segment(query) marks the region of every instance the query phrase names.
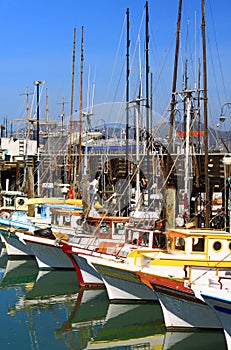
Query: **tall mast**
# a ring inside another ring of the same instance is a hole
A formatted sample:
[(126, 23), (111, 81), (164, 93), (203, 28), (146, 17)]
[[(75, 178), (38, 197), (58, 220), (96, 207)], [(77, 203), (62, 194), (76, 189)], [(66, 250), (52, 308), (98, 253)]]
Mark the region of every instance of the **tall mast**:
[[(175, 54), (174, 63), (174, 68), (172, 86), (171, 108), (170, 111), (169, 135), (169, 150), (167, 153), (167, 163), (164, 169), (164, 175), (167, 179), (171, 179), (171, 174), (172, 160), (171, 155), (173, 152), (173, 131), (174, 119), (176, 99), (175, 95), (176, 91), (177, 79), (179, 48), (180, 36), (181, 18), (182, 4), (182, 0), (179, 0), (178, 7), (177, 29), (176, 38)], [(175, 227), (175, 217), (176, 211), (175, 213), (176, 193), (176, 189), (171, 186), (166, 186), (165, 205), (163, 209), (164, 213), (163, 214), (166, 219), (166, 227)], [(167, 208), (171, 208), (170, 210), (165, 209)]]
[(46, 86), (46, 131), (48, 136), (49, 126), (49, 106), (48, 93), (48, 89)]
[(79, 132), (79, 148), (78, 167), (78, 175), (80, 175), (81, 162), (82, 152), (82, 113), (83, 108), (82, 99), (83, 92), (82, 94), (83, 89), (82, 84), (83, 86), (83, 73), (84, 55), (84, 27), (82, 26), (81, 45), (81, 54), (80, 73), (80, 113)]
[[(150, 167), (149, 158), (150, 138), (150, 113), (149, 94), (149, 17), (148, 2), (147, 0), (145, 5), (146, 11), (146, 26), (145, 30), (146, 34), (145, 35), (145, 46), (146, 66), (146, 125), (148, 142), (147, 143), (147, 177), (149, 182), (150, 180)], [(148, 205), (150, 201), (150, 193), (148, 193)], [(150, 184), (148, 185), (149, 189), (150, 189)]]
[(201, 24), (202, 32), (202, 36), (203, 58), (203, 72), (204, 94), (204, 149), (205, 155), (204, 159), (205, 183), (205, 197), (206, 195), (205, 202), (205, 212), (206, 216), (205, 221), (206, 228), (209, 228), (210, 215), (209, 194), (209, 190), (208, 169), (208, 125), (207, 104), (207, 72), (206, 51), (206, 44), (205, 23), (205, 9), (204, 0), (201, 1), (202, 13), (202, 26)]
[(201, 140), (200, 136), (201, 126), (201, 117), (200, 110), (201, 112), (200, 104), (201, 100), (200, 96), (201, 86), (200, 87), (201, 79), (200, 62), (200, 60), (199, 59), (198, 66), (198, 94), (197, 107), (199, 112), (198, 117), (198, 141), (197, 152), (200, 153), (201, 151)]
[[(174, 69), (172, 87), (172, 97), (171, 101), (170, 120), (169, 138), (170, 144), (170, 149), (169, 151), (170, 155), (173, 150), (173, 142), (172, 144), (173, 132), (174, 119), (175, 111), (175, 105), (176, 101), (175, 100), (175, 96), (177, 80), (178, 64), (179, 48), (180, 36), (181, 20), (182, 4), (182, 0), (179, 0), (178, 11), (177, 29), (176, 40), (175, 54), (174, 65)], [(169, 175), (170, 167), (170, 156), (168, 156), (167, 172)]]
[(46, 123), (48, 126), (49, 118), (49, 110), (48, 95), (48, 88), (46, 88)]
[(129, 76), (130, 74), (129, 59), (130, 37), (130, 31), (129, 33), (130, 28), (129, 9), (128, 7), (126, 12), (127, 18), (127, 27), (126, 50), (126, 174), (128, 178), (129, 172), (129, 168), (128, 153), (128, 149), (129, 129)]
[(28, 120), (30, 117), (30, 112), (29, 99), (29, 95), (31, 95), (34, 93), (29, 93), (28, 88), (28, 86), (26, 86), (26, 91), (25, 93), (21, 93), (20, 96), (22, 95), (26, 95), (26, 116)]
[(153, 123), (153, 119), (152, 115), (153, 107), (153, 73), (151, 73), (150, 76), (150, 109), (151, 113), (150, 118), (150, 123), (152, 129)]
[(63, 96), (62, 98), (62, 102), (57, 103), (62, 105), (61, 114), (61, 119), (62, 133), (63, 131), (64, 126), (65, 112), (65, 104), (69, 103), (65, 101)]
[(73, 123), (73, 110), (74, 92), (74, 83), (75, 65), (75, 59), (76, 41), (76, 28), (74, 28), (74, 35), (73, 46), (72, 65), (72, 85), (71, 94), (70, 113), (70, 127), (69, 131), (70, 133), (68, 155), (68, 181), (69, 185), (71, 181), (72, 165), (72, 135), (73, 129), (72, 131)]

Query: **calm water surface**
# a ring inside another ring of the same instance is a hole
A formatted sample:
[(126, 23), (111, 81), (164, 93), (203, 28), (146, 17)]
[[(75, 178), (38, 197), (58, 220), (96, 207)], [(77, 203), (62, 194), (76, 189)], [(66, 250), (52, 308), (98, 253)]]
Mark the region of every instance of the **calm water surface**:
[(58, 271), (42, 272), (38, 270), (35, 260), (8, 260), (4, 250), (2, 248), (0, 259), (0, 346), (2, 350), (19, 349), (48, 350), (71, 349), (79, 350), (86, 349), (114, 349), (121, 350), (140, 349), (165, 350), (169, 349), (176, 350), (222, 350), (226, 348), (223, 332), (165, 332), (161, 309), (158, 304), (147, 304), (141, 305), (127, 304), (109, 304), (105, 290), (87, 290), (81, 291), (74, 271)]

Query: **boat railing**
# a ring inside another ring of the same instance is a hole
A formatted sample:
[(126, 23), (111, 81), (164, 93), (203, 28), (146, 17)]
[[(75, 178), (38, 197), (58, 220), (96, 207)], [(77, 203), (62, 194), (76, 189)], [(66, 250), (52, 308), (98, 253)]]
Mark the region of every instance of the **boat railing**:
[[(230, 282), (228, 284), (229, 287), (231, 287), (231, 275), (229, 276), (221, 276), (218, 278), (218, 282), (220, 285), (220, 289), (222, 290), (224, 286), (224, 282), (226, 281)], [(225, 286), (227, 289), (227, 285), (225, 282)]]
[[(184, 278), (185, 282), (188, 286), (192, 286), (190, 285), (195, 284), (207, 283), (208, 285), (212, 284), (215, 285), (215, 284), (220, 286), (220, 289), (222, 289), (222, 284), (221, 280), (223, 279), (231, 281), (231, 265), (226, 267), (222, 266), (214, 265), (216, 266), (202, 265), (196, 265), (190, 264), (192, 265), (185, 265), (183, 269), (185, 274)], [(231, 282), (230, 285), (231, 287)]]

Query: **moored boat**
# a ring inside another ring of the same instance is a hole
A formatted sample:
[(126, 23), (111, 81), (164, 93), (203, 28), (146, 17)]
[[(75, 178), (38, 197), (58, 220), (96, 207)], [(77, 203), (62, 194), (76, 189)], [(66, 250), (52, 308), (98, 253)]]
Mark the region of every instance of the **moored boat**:
[[(102, 277), (93, 264), (101, 263), (101, 259), (108, 262), (113, 261), (117, 264), (125, 262), (128, 254), (128, 253), (141, 247), (145, 250), (154, 249), (159, 249), (165, 245), (165, 236), (159, 231), (154, 228), (147, 227), (149, 228), (135, 226), (128, 222), (124, 228), (124, 240), (119, 243), (112, 239), (110, 240), (102, 240), (98, 237), (98, 244), (94, 247), (86, 247), (63, 242), (61, 244), (63, 250), (70, 258), (76, 270), (80, 284), (84, 286), (96, 286), (101, 287), (107, 282), (103, 275)], [(148, 300), (153, 298), (152, 290), (146, 300)], [(141, 287), (145, 289), (149, 289), (145, 286)], [(119, 217), (118, 220), (122, 220)]]
[(160, 276), (153, 276), (151, 283), (161, 305), (164, 317), (165, 325), (168, 330), (175, 329), (188, 329), (192, 328), (199, 329), (221, 329), (222, 327), (217, 316), (215, 314), (202, 300), (198, 299), (193, 290), (185, 285), (183, 280), (177, 280), (176, 278), (172, 278)]
[[(214, 277), (214, 269), (208, 271), (208, 267), (230, 268), (231, 264), (230, 257), (230, 234), (225, 232), (210, 230), (205, 230), (174, 229), (165, 233), (167, 244), (166, 250), (156, 249), (150, 250), (139, 248), (130, 252), (127, 257), (126, 261), (122, 263), (115, 261), (102, 259), (93, 264), (101, 275), (101, 276), (107, 283), (108, 296), (113, 300), (119, 300), (123, 292), (129, 291), (128, 300), (137, 300), (137, 296), (134, 292), (139, 286), (141, 290), (145, 285), (151, 288), (150, 282), (153, 276), (173, 277), (183, 279), (190, 276), (191, 281), (200, 278), (200, 284), (203, 280), (203, 272), (206, 271), (205, 281), (210, 273)], [(189, 272), (185, 266), (196, 265), (198, 268)], [(131, 288), (131, 281), (135, 281), (136, 289)], [(142, 301), (145, 295), (141, 293), (138, 300)], [(123, 283), (121, 283), (120, 276), (123, 276)]]
[(231, 279), (230, 274), (216, 279), (217, 284), (213, 283), (207, 286), (201, 286), (199, 290), (200, 296), (197, 289), (197, 296), (202, 298), (202, 299), (211, 309), (215, 313), (219, 320), (223, 329), (225, 337), (228, 350), (231, 350), (231, 322), (230, 324), (231, 318)]
[[(124, 225), (129, 219), (125, 217), (112, 217), (106, 216), (100, 217), (88, 218), (88, 222), (91, 229), (82, 233), (77, 233), (69, 237), (68, 235), (58, 234), (52, 231), (51, 237), (47, 237), (35, 234), (31, 235), (24, 233), (20, 233), (21, 237), (26, 243), (28, 247), (32, 250), (40, 269), (74, 269), (74, 265), (68, 256), (62, 251), (62, 246), (69, 246), (74, 248), (72, 249), (85, 249), (90, 255), (92, 251), (102, 248), (102, 252), (107, 252), (111, 253), (117, 245), (124, 241)], [(92, 219), (92, 226), (90, 224)]]

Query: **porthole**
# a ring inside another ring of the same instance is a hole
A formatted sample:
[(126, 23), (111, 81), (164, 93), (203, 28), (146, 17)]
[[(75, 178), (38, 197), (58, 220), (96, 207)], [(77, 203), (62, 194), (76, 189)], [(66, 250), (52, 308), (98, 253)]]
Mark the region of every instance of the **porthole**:
[(213, 248), (215, 251), (219, 251), (220, 250), (222, 245), (221, 246), (221, 242), (217, 241), (215, 243), (214, 241)]
[(231, 250), (231, 243), (230, 241), (228, 248), (229, 246), (229, 250)]
[(18, 205), (22, 205), (20, 206), (24, 205), (24, 201), (25, 203), (24, 199), (20, 198), (22, 199), (18, 199)]

